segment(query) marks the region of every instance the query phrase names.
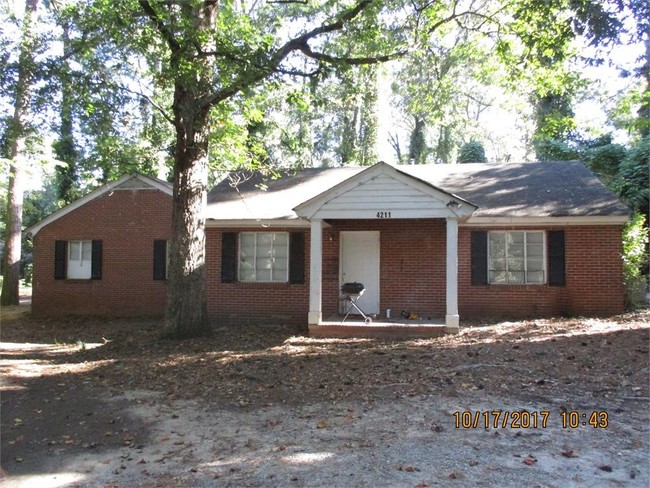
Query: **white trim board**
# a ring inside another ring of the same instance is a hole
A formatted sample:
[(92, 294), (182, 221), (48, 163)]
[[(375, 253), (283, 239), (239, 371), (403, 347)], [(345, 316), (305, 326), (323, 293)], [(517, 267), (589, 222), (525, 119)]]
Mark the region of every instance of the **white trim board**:
[(617, 215), (615, 216), (576, 216), (554, 217), (470, 217), (467, 221), (458, 223), (462, 227), (508, 226), (537, 226), (541, 225), (552, 226), (593, 225), (625, 225), (628, 221), (630, 217)]
[[(298, 219), (262, 219), (258, 220), (252, 219), (234, 219), (230, 220), (224, 219), (206, 219), (206, 228), (302, 228), (309, 229), (311, 225), (308, 220)], [(327, 227), (330, 225), (323, 222), (323, 227)]]

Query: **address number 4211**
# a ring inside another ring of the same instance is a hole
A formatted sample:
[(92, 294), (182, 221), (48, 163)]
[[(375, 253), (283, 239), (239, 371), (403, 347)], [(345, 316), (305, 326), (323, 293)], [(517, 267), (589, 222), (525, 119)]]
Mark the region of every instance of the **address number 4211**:
[(377, 218), (391, 218), (391, 212), (389, 211), (378, 211), (376, 215)]

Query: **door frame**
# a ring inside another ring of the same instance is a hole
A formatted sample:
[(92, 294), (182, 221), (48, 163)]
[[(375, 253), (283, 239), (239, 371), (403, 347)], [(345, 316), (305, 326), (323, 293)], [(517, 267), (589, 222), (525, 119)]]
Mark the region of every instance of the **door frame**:
[[(376, 282), (376, 295), (377, 299), (376, 304), (376, 311), (371, 309), (365, 310), (363, 306), (360, 307), (367, 313), (372, 314), (380, 312), (381, 299), (380, 294), (380, 276), (381, 256), (380, 231), (373, 231), (341, 231), (339, 238), (340, 242), (339, 251), (339, 289), (343, 283), (344, 261), (343, 256), (346, 246), (344, 246), (344, 235), (359, 235), (363, 234), (376, 236), (375, 242), (376, 244), (376, 254), (377, 256), (375, 270), (373, 287)], [(343, 310), (343, 306), (339, 306), (339, 311)], [(364, 283), (365, 286), (368, 283)]]

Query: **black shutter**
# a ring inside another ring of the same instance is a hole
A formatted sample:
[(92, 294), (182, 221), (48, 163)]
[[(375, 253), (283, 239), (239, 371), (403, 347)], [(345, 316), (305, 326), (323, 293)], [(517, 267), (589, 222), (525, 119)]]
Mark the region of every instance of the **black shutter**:
[(294, 232), (290, 234), (289, 257), (289, 284), (304, 284), (305, 280), (305, 234), (302, 232)]
[(167, 240), (154, 240), (153, 245), (153, 280), (166, 280), (167, 252)]
[(55, 265), (54, 278), (58, 280), (67, 278), (66, 277), (67, 247), (67, 241), (61, 240), (57, 240), (55, 243)]
[(102, 278), (102, 260), (103, 242), (100, 240), (92, 240), (92, 250), (91, 273), (91, 279), (98, 280)]
[(222, 248), (221, 271), (221, 281), (224, 283), (236, 282), (237, 272), (237, 233), (233, 232), (224, 232), (222, 235)]
[(488, 285), (488, 233), (485, 231), (471, 231), (471, 281), (472, 285)]
[(548, 284), (551, 286), (566, 286), (565, 259), (565, 234), (563, 230), (556, 230), (554, 231), (548, 231), (547, 235), (548, 241)]

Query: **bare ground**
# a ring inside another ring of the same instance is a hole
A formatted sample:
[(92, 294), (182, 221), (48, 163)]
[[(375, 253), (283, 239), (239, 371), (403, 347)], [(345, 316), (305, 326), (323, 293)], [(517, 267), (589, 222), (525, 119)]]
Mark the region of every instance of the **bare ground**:
[(650, 485), (649, 361), (650, 311), (602, 319), (557, 319), (466, 325), (457, 336), (400, 342), (312, 339), (286, 327), (217, 328), (211, 340), (161, 341), (156, 338), (158, 323), (152, 320), (34, 319), (21, 307), (3, 310), (0, 337), (2, 383), (1, 460), (7, 487), (97, 486), (101, 487), (240, 486), (472, 486), (609, 487)]

